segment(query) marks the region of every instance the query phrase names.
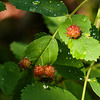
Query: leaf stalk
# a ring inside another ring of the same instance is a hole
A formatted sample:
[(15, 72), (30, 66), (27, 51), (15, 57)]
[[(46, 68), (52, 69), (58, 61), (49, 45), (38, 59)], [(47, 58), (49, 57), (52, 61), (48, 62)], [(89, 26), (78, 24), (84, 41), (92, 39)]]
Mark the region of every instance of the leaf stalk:
[(93, 66), (95, 62), (92, 62), (87, 73), (86, 77), (85, 78), (83, 90), (82, 95), (82, 99), (80, 100), (84, 100), (85, 96), (86, 89), (87, 83), (89, 79), (89, 77), (92, 67)]
[(84, 0), (72, 13), (67, 17), (69, 17), (73, 15), (85, 4), (88, 0)]

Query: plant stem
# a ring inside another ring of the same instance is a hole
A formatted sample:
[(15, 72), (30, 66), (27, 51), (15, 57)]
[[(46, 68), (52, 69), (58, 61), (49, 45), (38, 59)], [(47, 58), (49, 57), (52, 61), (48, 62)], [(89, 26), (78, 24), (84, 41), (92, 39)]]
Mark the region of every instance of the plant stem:
[(84, 0), (73, 12), (69, 15), (69, 17), (75, 14), (78, 10), (79, 8), (80, 10), (81, 5), (82, 7), (84, 3), (85, 4), (88, 0)]
[[(92, 67), (92, 69), (96, 69), (96, 68), (100, 67), (100, 63), (96, 64)], [(88, 66), (86, 69), (86, 73), (89, 69), (89, 68)]]
[(85, 96), (86, 88), (88, 80), (92, 67), (93, 66), (95, 62), (92, 62), (89, 69), (85, 78), (84, 87), (83, 86), (82, 98), (81, 100), (84, 100)]
[(64, 89), (66, 89), (66, 86), (63, 80), (62, 82), (62, 86), (63, 84)]
[(55, 37), (58, 32), (58, 28), (52, 37), (52, 39)]
[(95, 19), (94, 25), (96, 26), (96, 29), (97, 27), (99, 31), (100, 27), (100, 5), (99, 7), (96, 18)]

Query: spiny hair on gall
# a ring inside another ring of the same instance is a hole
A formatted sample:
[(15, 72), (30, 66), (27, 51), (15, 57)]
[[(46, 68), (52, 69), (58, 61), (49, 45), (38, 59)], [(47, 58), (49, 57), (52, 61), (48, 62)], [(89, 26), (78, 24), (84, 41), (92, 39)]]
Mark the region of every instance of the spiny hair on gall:
[(37, 65), (39, 66), (35, 66), (33, 70), (34, 76), (38, 77), (39, 78), (43, 77), (41, 78), (45, 77), (49, 78), (53, 78), (53, 77), (55, 74), (54, 75), (55, 71), (54, 67), (50, 65), (49, 66), (45, 66)]
[(31, 63), (30, 59), (26, 58), (23, 58), (18, 65), (22, 68), (26, 69), (30, 67)]
[(66, 33), (68, 37), (73, 38), (75, 39), (79, 37), (81, 33), (81, 31), (80, 27), (79, 27), (76, 25), (72, 25), (67, 28), (67, 32)]

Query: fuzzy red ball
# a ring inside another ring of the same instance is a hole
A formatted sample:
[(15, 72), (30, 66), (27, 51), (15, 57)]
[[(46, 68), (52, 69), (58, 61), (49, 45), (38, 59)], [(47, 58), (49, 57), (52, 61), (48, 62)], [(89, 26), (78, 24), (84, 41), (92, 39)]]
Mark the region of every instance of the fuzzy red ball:
[(33, 70), (34, 76), (38, 77), (42, 77), (45, 73), (44, 67), (39, 65), (37, 66), (35, 66)]
[(52, 75), (56, 75), (54, 73), (55, 71), (54, 67), (50, 65), (49, 66), (45, 66), (45, 71), (46, 77), (48, 77), (52, 78), (54, 76)]
[(81, 31), (79, 27), (76, 25), (71, 25), (71, 26), (67, 28), (67, 33), (66, 33), (68, 37), (76, 39), (76, 38), (80, 36), (81, 32), (79, 31)]
[(20, 61), (19, 65), (20, 67), (25, 69), (30, 67), (31, 63), (29, 59), (28, 58), (24, 58)]

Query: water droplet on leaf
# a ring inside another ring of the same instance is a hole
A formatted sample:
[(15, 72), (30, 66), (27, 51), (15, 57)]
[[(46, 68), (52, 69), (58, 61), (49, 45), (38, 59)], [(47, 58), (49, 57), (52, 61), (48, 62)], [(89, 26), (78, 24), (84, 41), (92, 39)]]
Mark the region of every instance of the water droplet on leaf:
[(24, 3), (27, 4), (27, 2)]
[(48, 89), (50, 87), (44, 84), (43, 87), (44, 89)]
[(56, 14), (53, 15), (56, 16)]
[(57, 6), (60, 6), (60, 4), (57, 4)]
[(82, 78), (79, 78), (79, 80), (82, 80)]
[(73, 58), (69, 57), (70, 60)]
[(32, 2), (34, 5), (39, 5), (40, 3), (40, 1), (38, 0), (36, 0)]
[(5, 78), (2, 78), (2, 82), (4, 79)]
[(61, 49), (58, 51), (62, 52), (62, 49)]
[(84, 18), (84, 21), (87, 21), (88, 19), (89, 18)]
[(33, 8), (30, 8), (30, 11), (35, 11), (37, 9)]
[(68, 55), (70, 55), (70, 52), (68, 52)]
[(71, 72), (71, 70), (68, 71)]

